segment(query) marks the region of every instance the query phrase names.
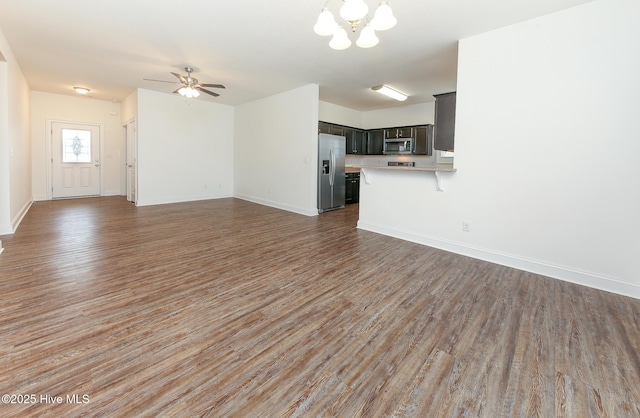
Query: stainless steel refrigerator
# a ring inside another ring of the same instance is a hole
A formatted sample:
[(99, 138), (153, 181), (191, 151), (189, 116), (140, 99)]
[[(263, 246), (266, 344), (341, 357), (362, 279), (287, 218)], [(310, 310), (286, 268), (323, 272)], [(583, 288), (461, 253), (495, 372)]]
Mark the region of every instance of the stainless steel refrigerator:
[(320, 213), (335, 209), (344, 208), (345, 204), (345, 156), (346, 144), (345, 137), (327, 134), (319, 134), (318, 143), (318, 211)]

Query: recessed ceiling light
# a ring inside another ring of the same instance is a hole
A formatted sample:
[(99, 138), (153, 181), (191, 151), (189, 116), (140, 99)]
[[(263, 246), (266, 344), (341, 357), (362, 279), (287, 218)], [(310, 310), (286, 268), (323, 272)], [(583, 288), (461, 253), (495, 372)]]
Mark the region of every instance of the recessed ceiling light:
[(387, 96), (399, 101), (403, 101), (407, 99), (408, 96), (404, 94), (385, 85), (378, 85), (380, 86), (375, 86), (371, 89)]
[(75, 91), (79, 94), (86, 95), (90, 90), (90, 89), (83, 87), (73, 87)]

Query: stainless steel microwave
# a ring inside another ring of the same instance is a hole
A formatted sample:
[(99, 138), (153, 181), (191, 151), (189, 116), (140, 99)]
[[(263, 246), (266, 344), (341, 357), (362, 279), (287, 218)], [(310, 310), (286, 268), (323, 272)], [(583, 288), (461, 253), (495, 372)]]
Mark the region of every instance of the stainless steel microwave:
[(394, 155), (411, 154), (414, 148), (414, 138), (386, 138), (384, 142), (383, 154), (388, 155)]

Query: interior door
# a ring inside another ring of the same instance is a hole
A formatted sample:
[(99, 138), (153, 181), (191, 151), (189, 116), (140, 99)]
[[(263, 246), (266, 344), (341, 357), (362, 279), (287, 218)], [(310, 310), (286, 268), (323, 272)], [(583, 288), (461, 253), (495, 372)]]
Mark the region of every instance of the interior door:
[(52, 198), (80, 197), (97, 196), (101, 194), (100, 175), (100, 126), (61, 122), (52, 122), (52, 144)]
[(134, 120), (125, 125), (126, 131), (126, 172), (127, 194), (127, 200), (136, 204), (136, 125)]

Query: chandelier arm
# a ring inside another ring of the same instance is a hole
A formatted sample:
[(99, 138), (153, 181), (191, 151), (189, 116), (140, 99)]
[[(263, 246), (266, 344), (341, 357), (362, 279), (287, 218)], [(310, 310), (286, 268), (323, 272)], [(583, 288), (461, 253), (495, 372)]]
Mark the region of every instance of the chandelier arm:
[(350, 25), (353, 33), (355, 33), (358, 26), (362, 20), (360, 19), (361, 20), (348, 21), (348, 22)]

